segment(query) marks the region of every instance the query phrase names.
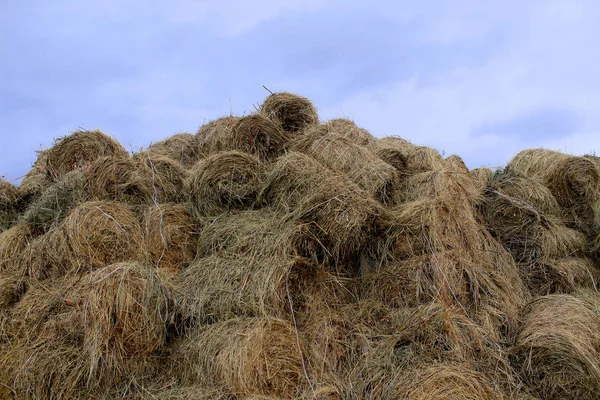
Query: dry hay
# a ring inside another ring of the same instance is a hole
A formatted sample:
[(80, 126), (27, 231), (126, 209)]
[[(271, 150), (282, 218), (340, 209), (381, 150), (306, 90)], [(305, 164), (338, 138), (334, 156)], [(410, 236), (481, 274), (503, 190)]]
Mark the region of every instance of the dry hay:
[(528, 264), (521, 265), (519, 268), (525, 282), (533, 295), (564, 294), (569, 294), (575, 292), (578, 288), (585, 287), (597, 288), (600, 277), (600, 272), (588, 259), (584, 258), (569, 257), (554, 260), (540, 261)]
[(172, 159), (178, 162), (183, 166), (187, 168), (191, 167), (200, 159), (200, 155), (197, 136), (189, 133), (179, 133), (161, 141), (154, 143), (148, 147), (147, 152), (153, 155), (161, 155)]
[(316, 109), (308, 99), (291, 93), (281, 92), (272, 94), (266, 98), (260, 108), (261, 113), (277, 123), (284, 132), (291, 133), (297, 133), (309, 126), (317, 124), (319, 119)]
[(90, 364), (89, 379), (88, 383), (93, 381), (114, 383), (127, 372), (126, 368), (136, 364), (143, 365), (147, 358), (164, 345), (166, 338), (166, 324), (169, 318), (169, 300), (165, 291), (153, 270), (137, 263), (117, 263), (91, 273), (83, 279), (89, 286), (87, 296), (82, 305), (85, 332), (84, 349)]
[(48, 151), (49, 150), (37, 151), (37, 158), (33, 165), (31, 170), (24, 176), (19, 186), (18, 191), (19, 197), (27, 202), (34, 198), (42, 192), (44, 188), (48, 186), (51, 182), (50, 178), (46, 172), (47, 170), (46, 166)]
[(584, 399), (598, 398), (600, 390), (600, 317), (593, 312), (590, 304), (569, 295), (560, 295), (556, 294), (538, 298), (525, 308), (523, 325), (516, 339), (512, 354), (514, 362), (523, 378), (537, 395), (543, 398)]
[(454, 154), (444, 159), (444, 163), (450, 168), (456, 171), (461, 173), (468, 174), (469, 170), (464, 162), (461, 157), (455, 154)]
[(65, 174), (45, 189), (37, 199), (30, 204), (22, 216), (21, 220), (32, 225), (36, 229), (42, 232), (45, 232), (58, 225), (74, 208), (85, 200), (86, 196), (84, 188), (85, 180), (85, 174), (80, 170), (76, 170)]
[(254, 155), (263, 160), (273, 159), (282, 152), (286, 143), (286, 137), (277, 124), (259, 113), (243, 117), (225, 117), (211, 122), (201, 128), (197, 134), (199, 150), (204, 156), (224, 151), (239, 151)]
[(281, 396), (285, 398), (293, 397), (305, 380), (302, 370), (302, 360), (293, 326), (282, 320), (271, 318), (239, 318), (221, 322), (201, 328), (183, 341), (174, 352), (174, 365), (184, 382), (203, 382), (222, 387), (227, 392), (236, 396), (267, 395)]
[(343, 118), (337, 118), (328, 121), (328, 122), (322, 125), (322, 129), (325, 134), (329, 134), (333, 133), (346, 138), (357, 145), (364, 146), (370, 146), (374, 144), (376, 140), (367, 130), (359, 127), (351, 120)]
[(30, 244), (22, 253), (19, 260), (21, 270), (25, 272), (29, 280), (38, 281), (49, 278), (56, 278), (61, 277), (70, 272), (72, 265), (72, 254), (64, 230), (58, 227), (32, 240)]
[(89, 198), (95, 200), (103, 200), (121, 202), (128, 204), (151, 204), (154, 193), (151, 183), (148, 184), (147, 179), (134, 179), (136, 165), (132, 158), (125, 158), (103, 157), (93, 162), (86, 171), (86, 179), (85, 188)]
[(4, 231), (10, 227), (14, 221), (15, 217), (15, 213), (16, 203), (18, 196), (17, 188), (15, 186), (1, 178), (0, 179), (0, 232)]
[(195, 258), (199, 228), (188, 208), (182, 205), (172, 204), (164, 204), (156, 206), (152, 206), (145, 212), (145, 232), (146, 244), (152, 265), (156, 267), (175, 269), (179, 270), (185, 267)]
[(57, 140), (51, 149), (47, 149), (46, 160), (46, 167), (47, 173), (52, 179), (56, 179), (65, 174), (73, 170), (81, 168), (99, 158), (107, 156), (118, 158), (124, 158), (128, 157), (128, 153), (116, 140), (97, 130), (92, 131), (77, 131), (70, 135)]
[(66, 236), (71, 253), (69, 261), (75, 269), (91, 269), (102, 268), (113, 263), (125, 261), (144, 261), (143, 237), (142, 230), (138, 221), (134, 215), (126, 205), (109, 202), (98, 201), (84, 203), (73, 210), (65, 220), (62, 226)]
[(14, 226), (8, 230), (0, 233), (0, 273), (10, 272), (20, 274), (24, 274), (23, 267), (20, 261), (20, 257), (29, 245), (35, 236), (35, 232), (32, 226), (28, 224), (22, 223)]
[(216, 153), (204, 159), (196, 165), (187, 182), (187, 186), (194, 212), (198, 216), (219, 214), (224, 211), (232, 209), (247, 209), (255, 202), (262, 185), (264, 167), (259, 159), (252, 155), (236, 151)]
[(131, 176), (132, 183), (140, 187), (144, 187), (144, 192), (151, 193), (153, 202), (167, 203), (171, 202), (175, 203), (184, 202), (186, 198), (184, 187), (187, 176), (187, 171), (175, 161), (168, 157), (157, 155), (153, 155), (149, 152), (139, 152), (132, 157), (135, 168)]
[(405, 173), (409, 175), (420, 172), (424, 172), (443, 168), (444, 163), (441, 155), (434, 149), (423, 146), (417, 146), (399, 137), (385, 137), (377, 141), (376, 147), (383, 148), (394, 149), (400, 152), (406, 159), (406, 164)]
[(475, 183), (475, 186), (483, 193), (488, 186), (489, 182), (493, 175), (493, 173), (491, 169), (484, 167), (479, 168), (471, 169), (470, 174)]
[(315, 127), (297, 138), (291, 146), (292, 150), (298, 151), (309, 155), (332, 170), (345, 175), (377, 200), (386, 204), (391, 198), (398, 185), (400, 179), (398, 172), (394, 167), (380, 159), (377, 155), (368, 149), (355, 144), (350, 140), (335, 134), (323, 134), (319, 127)]

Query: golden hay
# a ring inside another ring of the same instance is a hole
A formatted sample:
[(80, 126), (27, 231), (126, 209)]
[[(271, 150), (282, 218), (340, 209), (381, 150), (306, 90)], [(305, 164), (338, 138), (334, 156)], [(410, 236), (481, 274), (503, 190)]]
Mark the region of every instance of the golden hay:
[(378, 147), (395, 149), (401, 153), (406, 159), (406, 173), (410, 175), (410, 174), (429, 171), (443, 168), (444, 163), (441, 155), (434, 149), (422, 146), (416, 146), (409, 142), (398, 137), (384, 137), (386, 138), (379, 139), (376, 145)]
[(85, 180), (85, 174), (80, 170), (75, 170), (64, 175), (45, 189), (38, 198), (29, 205), (22, 216), (21, 220), (30, 224), (36, 229), (40, 231), (45, 232), (58, 225), (76, 206), (85, 201), (86, 197), (84, 188)]
[(190, 168), (200, 159), (200, 155), (197, 136), (189, 133), (179, 133), (161, 141), (154, 143), (148, 147), (147, 152), (153, 155), (161, 155), (172, 159), (178, 162), (186, 168)]
[(542, 398), (583, 399), (599, 398), (600, 389), (600, 317), (593, 312), (590, 304), (569, 295), (560, 295), (556, 294), (537, 298), (525, 310), (524, 321), (512, 351), (513, 360), (523, 378), (530, 386), (534, 393)]
[(444, 159), (444, 163), (449, 167), (457, 172), (467, 174), (470, 172), (469, 171), (461, 157), (455, 154), (454, 154)]
[(563, 294), (569, 294), (575, 292), (578, 288), (585, 287), (598, 287), (600, 276), (600, 272), (588, 259), (584, 258), (569, 257), (554, 260), (538, 261), (533, 263), (521, 265), (520, 270), (524, 280), (533, 295)]
[(64, 230), (58, 227), (32, 240), (30, 244), (22, 253), (19, 259), (20, 269), (26, 272), (27, 278), (33, 281), (38, 281), (49, 278), (56, 278), (61, 277), (68, 273), (72, 267), (71, 260), (72, 254)]
[(292, 150), (298, 151), (309, 155), (332, 170), (345, 175), (377, 200), (386, 204), (391, 198), (397, 188), (400, 178), (397, 170), (389, 164), (383, 161), (368, 149), (355, 144), (350, 140), (335, 134), (323, 134), (317, 126), (297, 138), (290, 146)]
[(252, 155), (236, 151), (231, 151), (214, 154), (199, 162), (191, 173), (187, 183), (188, 190), (194, 213), (198, 216), (217, 214), (229, 209), (247, 209), (255, 202), (262, 184), (264, 167), (259, 159)]
[(195, 258), (199, 228), (188, 208), (182, 205), (166, 204), (149, 207), (145, 214), (145, 232), (146, 244), (152, 265), (164, 268), (181, 269), (185, 267)]
[(177, 203), (186, 201), (185, 189), (185, 181), (187, 178), (187, 171), (175, 161), (167, 157), (158, 155), (153, 155), (149, 152), (139, 152), (132, 157), (135, 167), (131, 175), (132, 183), (139, 187), (145, 187), (144, 192), (152, 194), (152, 198), (154, 202), (165, 203)]
[(142, 364), (151, 354), (164, 345), (166, 338), (166, 323), (169, 318), (169, 300), (155, 273), (151, 269), (136, 263), (117, 263), (91, 273), (83, 279), (89, 284), (88, 294), (82, 305), (85, 333), (84, 348), (90, 363), (89, 382), (107, 380), (111, 382), (117, 381), (123, 372), (125, 360), (133, 364), (138, 363)]
[(136, 164), (132, 158), (123, 158), (103, 157), (92, 163), (86, 173), (86, 180), (85, 187), (88, 197), (93, 200), (102, 200), (120, 202), (128, 204), (151, 204), (154, 193), (151, 183), (149, 186), (147, 179), (134, 179)]
[(230, 150), (230, 145), (228, 141), (233, 135), (233, 128), (240, 118), (241, 117), (229, 116), (225, 116), (211, 121), (200, 128), (196, 134), (198, 144), (198, 148), (200, 152), (201, 158), (213, 153)]
[(296, 133), (312, 125), (318, 124), (318, 115), (316, 109), (308, 99), (291, 93), (282, 92), (272, 94), (266, 98), (260, 108), (260, 113), (277, 123), (284, 132), (292, 133)]
[(22, 223), (12, 227), (8, 230), (0, 233), (0, 273), (9, 272), (20, 274), (24, 274), (23, 268), (19, 258), (29, 245), (35, 236), (34, 228), (28, 224)]
[(492, 170), (488, 168), (484, 167), (479, 167), (481, 168), (476, 168), (470, 171), (470, 174), (475, 183), (475, 186), (483, 193), (487, 187), (491, 178), (492, 178), (493, 174)]
[(128, 153), (116, 140), (97, 130), (93, 131), (77, 131), (70, 135), (57, 140), (51, 149), (47, 149), (46, 160), (46, 167), (47, 173), (52, 179), (56, 179), (62, 175), (73, 170), (78, 169), (102, 157), (109, 156), (117, 158), (124, 158), (128, 157)]
[(73, 268), (86, 270), (100, 268), (116, 262), (131, 261), (144, 261), (143, 236), (139, 222), (127, 206), (116, 203), (98, 201), (84, 203), (73, 210), (65, 220), (62, 226), (66, 236), (71, 252), (69, 261)]
[(374, 144), (376, 140), (367, 130), (359, 127), (351, 120), (343, 118), (337, 118), (328, 121), (328, 122), (322, 125), (322, 129), (325, 134), (329, 134), (333, 133), (346, 138), (357, 145), (364, 146), (370, 146)]
[(184, 382), (203, 382), (223, 387), (225, 391), (235, 396), (272, 395), (290, 398), (297, 394), (305, 379), (302, 370), (302, 361), (293, 326), (282, 320), (271, 318), (239, 318), (221, 322), (201, 328), (178, 346), (174, 354), (174, 366)]

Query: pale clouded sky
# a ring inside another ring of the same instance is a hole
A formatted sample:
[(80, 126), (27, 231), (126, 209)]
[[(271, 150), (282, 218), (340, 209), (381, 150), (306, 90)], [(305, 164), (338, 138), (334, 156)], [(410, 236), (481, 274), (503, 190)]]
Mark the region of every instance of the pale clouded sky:
[(34, 150), (51, 145), (53, 139), (79, 128), (99, 128), (120, 140), (128, 149), (136, 149), (181, 131), (195, 132), (202, 123), (228, 113), (249, 113), (267, 94), (263, 88), (292, 91), (310, 98), (318, 108), (322, 119), (347, 116), (377, 136), (397, 135), (444, 152), (460, 154), (470, 167), (502, 165), (522, 148), (545, 147), (580, 154), (600, 150), (600, 55), (597, 44), (600, 33), (600, 3), (592, 0), (496, 1), (463, 0), (409, 1), (262, 1), (127, 1), (105, 0), (97, 5), (74, 0), (2, 2), (0, 8), (0, 174), (12, 180), (26, 173), (35, 157)]

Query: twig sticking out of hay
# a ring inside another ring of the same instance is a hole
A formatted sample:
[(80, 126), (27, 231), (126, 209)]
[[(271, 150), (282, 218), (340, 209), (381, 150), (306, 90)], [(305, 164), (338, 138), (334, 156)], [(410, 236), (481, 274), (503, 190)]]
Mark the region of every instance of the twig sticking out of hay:
[(84, 203), (73, 210), (65, 220), (62, 227), (65, 233), (71, 251), (70, 264), (77, 269), (97, 269), (116, 262), (129, 261), (144, 261), (142, 230), (137, 219), (127, 206), (116, 203), (98, 201)]
[(312, 125), (318, 124), (318, 115), (316, 109), (308, 99), (291, 93), (282, 92), (275, 93), (266, 98), (260, 109), (261, 113), (277, 123), (284, 132), (295, 134)]
[(389, 201), (397, 187), (400, 179), (397, 170), (389, 164), (383, 161), (368, 149), (355, 144), (347, 138), (334, 134), (322, 134), (317, 126), (297, 138), (291, 145), (292, 150), (298, 151), (309, 155), (332, 170), (347, 176), (355, 183), (380, 202), (385, 203)]
[(188, 265), (195, 257), (199, 232), (199, 228), (188, 208), (182, 205), (164, 204), (162, 205), (152, 206), (145, 212), (145, 231), (146, 245), (148, 249), (151, 263), (157, 267), (176, 269), (181, 269)]
[(178, 372), (185, 382), (202, 382), (223, 387), (227, 393), (239, 396), (266, 395), (280, 396), (286, 398), (294, 397), (298, 393), (298, 389), (305, 383), (302, 368), (302, 359), (299, 351), (293, 326), (282, 320), (270, 318), (240, 318), (218, 323), (200, 329), (180, 344), (174, 355)]
[(196, 135), (188, 133), (179, 133), (168, 138), (150, 145), (147, 150), (151, 155), (158, 155), (170, 158), (178, 162), (186, 168), (191, 168), (200, 158), (200, 153), (198, 143), (198, 139)]
[(84, 346), (90, 365), (89, 382), (101, 382), (105, 380), (112, 383), (118, 380), (126, 364), (144, 363), (144, 359), (163, 346), (166, 339), (166, 323), (169, 319), (169, 300), (166, 293), (153, 270), (136, 263), (118, 263), (93, 272), (85, 277), (89, 292), (82, 306), (84, 317), (85, 338)]
[(35, 201), (31, 203), (21, 218), (21, 220), (28, 223), (41, 232), (45, 232), (58, 225), (71, 212), (73, 208), (85, 201), (86, 196), (84, 188), (85, 180), (85, 174), (80, 170), (74, 170), (60, 177), (58, 181), (47, 187)]
[(231, 151), (214, 154), (199, 162), (191, 173), (187, 183), (188, 191), (194, 212), (199, 216), (219, 214), (224, 211), (234, 209), (247, 209), (255, 202), (262, 185), (264, 168), (259, 159), (252, 155), (236, 151)]
[(128, 153), (116, 140), (97, 130), (93, 131), (77, 131), (70, 135), (57, 140), (52, 148), (47, 150), (46, 158), (46, 166), (48, 175), (54, 180), (65, 174), (73, 170), (78, 169), (102, 157), (109, 156), (117, 158), (124, 158), (128, 157)]
[(512, 351), (514, 363), (519, 369), (521, 375), (535, 393), (542, 398), (556, 398), (569, 399), (596, 398), (600, 390), (600, 317), (593, 312), (590, 304), (569, 295), (550, 295), (538, 298), (527, 306), (522, 327), (516, 339), (515, 345)]

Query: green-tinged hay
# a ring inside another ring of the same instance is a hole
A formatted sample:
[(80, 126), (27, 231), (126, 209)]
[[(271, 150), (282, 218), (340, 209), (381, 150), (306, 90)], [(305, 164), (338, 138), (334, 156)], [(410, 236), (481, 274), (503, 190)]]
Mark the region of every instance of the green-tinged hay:
[(52, 179), (56, 179), (69, 172), (91, 163), (99, 158), (107, 156), (118, 158), (124, 158), (128, 157), (128, 153), (117, 141), (98, 130), (92, 131), (77, 131), (70, 135), (57, 140), (51, 149), (47, 149), (46, 160), (46, 169), (47, 173)]
[(359, 127), (351, 120), (343, 118), (337, 118), (329, 121), (321, 126), (325, 134), (333, 133), (346, 138), (357, 145), (364, 146), (372, 146), (376, 140), (367, 130)]
[(434, 149), (423, 146), (416, 146), (409, 142), (399, 137), (386, 137), (378, 140), (376, 146), (381, 147), (395, 149), (401, 152), (404, 156), (406, 160), (406, 174), (410, 175), (410, 174), (429, 171), (443, 168), (444, 164), (442, 156)]
[(586, 287), (597, 288), (600, 277), (600, 272), (587, 258), (580, 258), (570, 257), (553, 260), (539, 261), (533, 263), (520, 265), (519, 268), (524, 281), (533, 295), (564, 294), (569, 294), (574, 292), (579, 288)]
[(260, 108), (260, 113), (277, 123), (284, 132), (295, 134), (312, 125), (318, 124), (319, 119), (316, 109), (308, 99), (291, 93), (282, 92), (272, 94), (266, 98)]
[(141, 227), (136, 217), (126, 205), (109, 202), (98, 201), (84, 203), (73, 210), (62, 224), (71, 252), (69, 260), (73, 268), (87, 270), (101, 268), (113, 263), (127, 261), (144, 261), (143, 236)]
[(186, 201), (187, 197), (185, 191), (185, 181), (187, 178), (187, 171), (175, 161), (167, 157), (158, 155), (154, 155), (149, 152), (139, 152), (132, 157), (135, 167), (131, 177), (132, 183), (136, 186), (144, 188), (144, 193), (151, 193), (153, 202), (166, 203), (177, 203)]
[(491, 381), (484, 374), (477, 372), (462, 365), (441, 365), (427, 368), (417, 372), (415, 381), (410, 382), (406, 382), (406, 398), (413, 400), (501, 400), (506, 397), (495, 389)]
[(174, 365), (184, 382), (202, 382), (222, 386), (226, 392), (236, 396), (271, 395), (292, 398), (299, 393), (301, 387), (306, 384), (302, 368), (302, 355), (299, 349), (293, 325), (279, 319), (267, 318), (239, 318), (221, 322), (201, 328), (183, 341), (174, 352)]
[(90, 199), (112, 201), (135, 205), (151, 203), (154, 193), (151, 183), (148, 184), (147, 176), (142, 179), (133, 179), (140, 176), (136, 172), (136, 164), (132, 158), (124, 158), (104, 157), (94, 161), (86, 171), (86, 180), (85, 187), (87, 194)]
[(493, 175), (493, 173), (491, 169), (484, 167), (476, 168), (470, 171), (471, 178), (472, 178), (477, 189), (482, 193), (484, 193), (489, 184), (490, 181)]
[(147, 152), (153, 155), (158, 155), (170, 158), (178, 162), (186, 168), (192, 167), (201, 157), (198, 143), (198, 139), (196, 135), (188, 133), (179, 133), (161, 141), (154, 143), (148, 147)]
[(537, 298), (525, 308), (522, 326), (511, 351), (514, 364), (525, 381), (536, 395), (542, 398), (579, 399), (597, 399), (600, 391), (600, 317), (592, 311), (590, 304), (569, 295), (560, 295), (556, 294)]
[(0, 232), (9, 229), (12, 225), (16, 216), (16, 204), (18, 197), (18, 192), (16, 187), (10, 183), (1, 178), (0, 179)]
[(199, 227), (188, 208), (182, 205), (172, 204), (164, 204), (156, 206), (152, 206), (145, 212), (145, 232), (146, 244), (152, 265), (156, 267), (174, 269), (178, 270), (187, 266), (195, 257), (199, 232)]
[(400, 179), (398, 171), (392, 166), (380, 159), (377, 155), (367, 148), (355, 144), (347, 138), (334, 134), (323, 134), (319, 131), (319, 127), (315, 127), (297, 138), (291, 145), (292, 150), (298, 151), (309, 155), (332, 170), (345, 175), (377, 200), (383, 203), (389, 202), (398, 186)]
[(170, 317), (169, 310), (170, 301), (156, 274), (152, 269), (137, 263), (117, 263), (91, 273), (84, 278), (89, 287), (87, 296), (82, 305), (85, 332), (84, 349), (90, 364), (89, 382), (103, 383), (101, 382), (115, 383), (127, 370), (125, 366), (131, 364), (144, 364), (153, 353), (164, 345), (166, 338), (166, 324)]
[(30, 204), (24, 214), (22, 215), (21, 220), (32, 225), (38, 231), (45, 232), (58, 225), (76, 206), (85, 201), (86, 196), (84, 188), (85, 182), (85, 173), (79, 169), (65, 174), (45, 189), (37, 199)]
[(199, 162), (191, 173), (187, 183), (188, 191), (194, 212), (199, 216), (214, 215), (227, 210), (249, 208), (253, 205), (262, 186), (264, 171), (264, 167), (260, 160), (252, 155), (236, 151), (230, 151), (214, 154)]
[(286, 142), (286, 136), (274, 122), (259, 113), (243, 117), (225, 117), (211, 122), (201, 128), (197, 134), (199, 150), (205, 156), (225, 151), (238, 151), (254, 155), (264, 161), (276, 158), (284, 149)]
[(30, 224), (22, 223), (14, 226), (8, 230), (0, 233), (0, 273), (9, 272), (17, 273), (21, 275), (24, 274), (22, 263), (20, 261), (21, 254), (25, 251), (35, 236), (35, 232), (33, 228)]

